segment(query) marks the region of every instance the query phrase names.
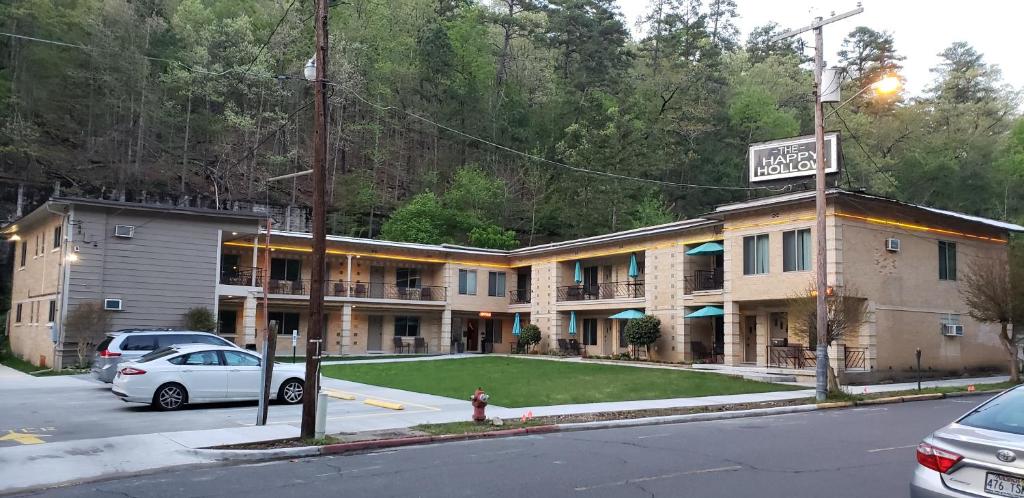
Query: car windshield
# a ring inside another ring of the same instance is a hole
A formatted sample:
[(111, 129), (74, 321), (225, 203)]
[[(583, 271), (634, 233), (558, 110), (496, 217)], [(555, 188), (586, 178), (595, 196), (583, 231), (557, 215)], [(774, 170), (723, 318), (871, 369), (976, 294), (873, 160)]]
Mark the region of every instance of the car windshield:
[(972, 427), (1024, 435), (1024, 389), (1017, 388), (985, 404), (963, 417), (958, 423)]
[(165, 347), (153, 351), (144, 355), (137, 360), (137, 362), (148, 362), (174, 354), (178, 351), (176, 349), (169, 347)]

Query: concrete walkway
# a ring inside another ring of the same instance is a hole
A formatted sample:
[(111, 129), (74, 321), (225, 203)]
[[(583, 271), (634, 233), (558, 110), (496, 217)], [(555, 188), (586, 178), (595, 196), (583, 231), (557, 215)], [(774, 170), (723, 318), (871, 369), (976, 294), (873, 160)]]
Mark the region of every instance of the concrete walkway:
[(373, 359), (351, 360), (346, 360), (324, 361), (321, 365), (341, 365), (362, 364), (395, 363), (421, 361), (429, 361), (481, 357), (481, 354), (464, 353), (462, 354), (441, 355), (427, 356), (420, 356), (400, 357)]

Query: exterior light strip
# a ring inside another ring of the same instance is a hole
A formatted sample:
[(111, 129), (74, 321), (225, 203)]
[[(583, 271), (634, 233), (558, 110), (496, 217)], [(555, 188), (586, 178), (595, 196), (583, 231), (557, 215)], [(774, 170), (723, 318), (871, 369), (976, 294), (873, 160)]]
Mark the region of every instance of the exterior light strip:
[[(500, 268), (510, 268), (512, 266), (505, 264), (459, 260), (448, 260), (436, 258), (411, 257), (387, 255), (349, 251), (345, 251), (334, 249), (328, 249), (326, 253), (334, 255), (345, 256), (349, 255), (361, 257), (414, 262), (433, 263), (448, 263), (461, 264), (469, 266), (476, 266)], [(311, 253), (313, 248), (307, 247), (291, 246), (272, 244), (270, 249), (278, 250)], [(253, 244), (249, 242), (228, 241), (223, 244), (226, 246), (252, 248)], [(261, 249), (266, 246), (260, 244), (259, 247)]]
[(835, 216), (863, 221), (869, 223), (896, 227), (911, 230), (935, 233), (946, 235), (956, 236), (1004, 244), (1009, 242), (1004, 239), (977, 235), (956, 231), (902, 222), (894, 220), (849, 214), (845, 213), (837, 213)]

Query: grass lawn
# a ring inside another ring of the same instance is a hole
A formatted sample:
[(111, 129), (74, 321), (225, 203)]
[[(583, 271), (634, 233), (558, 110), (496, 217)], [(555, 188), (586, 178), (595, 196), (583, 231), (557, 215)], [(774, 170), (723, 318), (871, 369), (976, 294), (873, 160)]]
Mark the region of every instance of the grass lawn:
[[(429, 355), (364, 355), (342, 356), (323, 356), (321, 361), (348, 361), (363, 360), (386, 359), (404, 358), (428, 356), (438, 356), (433, 354)], [(293, 358), (291, 355), (282, 356), (279, 352), (275, 357), (275, 361), (283, 363), (293, 363)], [(305, 360), (305, 356), (295, 356), (294, 363), (303, 363)]]
[(414, 362), (323, 366), (322, 373), (330, 377), (381, 386), (468, 400), (479, 385), (490, 395), (492, 404), (505, 407), (517, 407), (617, 401), (709, 396), (804, 389), (799, 387), (758, 382), (718, 374), (672, 369), (641, 368), (627, 366), (592, 364), (500, 357), (475, 358)]

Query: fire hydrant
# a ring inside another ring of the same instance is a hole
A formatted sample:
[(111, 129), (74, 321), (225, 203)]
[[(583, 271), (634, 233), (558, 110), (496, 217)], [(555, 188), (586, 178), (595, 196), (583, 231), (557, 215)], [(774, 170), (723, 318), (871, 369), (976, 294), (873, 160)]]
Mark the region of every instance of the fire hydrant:
[(486, 421), (485, 409), (488, 403), (489, 396), (479, 386), (471, 398), (471, 402), (474, 409), (473, 414), (473, 420), (478, 423)]

